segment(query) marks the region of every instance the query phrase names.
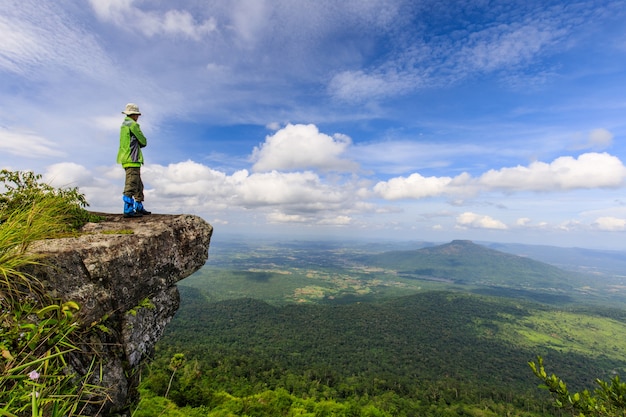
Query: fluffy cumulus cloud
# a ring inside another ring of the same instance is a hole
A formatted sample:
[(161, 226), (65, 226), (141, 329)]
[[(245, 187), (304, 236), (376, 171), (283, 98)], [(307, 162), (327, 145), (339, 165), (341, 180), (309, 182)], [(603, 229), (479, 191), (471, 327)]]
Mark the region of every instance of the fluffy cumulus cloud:
[(159, 165), (148, 165), (143, 170), (144, 182), (150, 186), (146, 191), (146, 200), (165, 211), (175, 213), (189, 211), (196, 213), (210, 209), (214, 211), (224, 210), (231, 202), (232, 191), (227, 182), (227, 176), (223, 173), (192, 161), (186, 161), (165, 166)]
[(481, 176), (478, 180), (481, 185), (489, 189), (497, 189), (509, 191), (547, 191), (600, 188), (616, 188), (622, 186), (626, 177), (626, 169), (619, 158), (605, 153), (585, 153), (576, 158), (568, 156), (560, 157), (550, 163), (540, 162), (534, 162), (527, 166), (520, 166), (509, 168), (503, 168), (499, 170), (490, 170)]
[(465, 172), (455, 177), (425, 177), (418, 173), (414, 173), (407, 177), (397, 177), (378, 182), (373, 188), (375, 194), (387, 200), (416, 199), (444, 196), (474, 195), (480, 192), (491, 192), (495, 191), (516, 192), (532, 191), (539, 192), (565, 191), (579, 189), (618, 188), (624, 185), (626, 169), (620, 159), (607, 153), (585, 153), (576, 158), (569, 156), (560, 157), (549, 163), (536, 161), (527, 166), (505, 167), (498, 170), (491, 169), (475, 179)]
[(55, 187), (62, 188), (68, 188), (78, 187), (79, 183), (82, 186), (88, 186), (93, 185), (94, 181), (93, 174), (84, 166), (74, 163), (58, 163), (50, 166), (44, 175), (43, 178), (45, 182)]
[(385, 181), (377, 183), (374, 187), (374, 192), (385, 199), (392, 200), (412, 198), (414, 199), (427, 197), (440, 196), (446, 192), (446, 187), (452, 182), (452, 178), (448, 177), (425, 177), (415, 172), (408, 177), (398, 177)]
[(232, 177), (236, 199), (243, 205), (248, 208), (267, 206), (280, 206), (286, 208), (295, 208), (299, 211), (310, 211), (323, 210), (334, 204), (339, 203), (344, 199), (340, 190), (324, 183), (318, 175), (310, 171), (300, 172), (289, 172), (285, 173), (276, 171), (250, 174), (245, 170)]
[(88, 0), (99, 18), (104, 21), (110, 22), (125, 30), (131, 31), (136, 30), (149, 37), (157, 35), (178, 35), (195, 40), (199, 40), (204, 36), (216, 30), (216, 24), (215, 19), (209, 18), (198, 22), (188, 10), (147, 11), (135, 6), (135, 0)]
[(465, 212), (456, 217), (456, 223), (457, 227), (462, 228), (489, 229), (504, 230), (508, 228), (504, 223), (498, 220), (486, 215), (480, 215), (475, 213), (469, 212)]
[(593, 227), (599, 230), (606, 231), (626, 231), (626, 219), (622, 218), (619, 218), (608, 216), (598, 218), (593, 222), (592, 227)]
[(407, 177), (396, 177), (386, 181), (379, 182), (372, 188), (375, 194), (387, 200), (414, 199), (443, 196), (473, 194), (475, 190), (470, 177), (466, 172), (455, 177), (425, 177), (416, 172)]
[(325, 212), (350, 212), (358, 202), (354, 199), (352, 188), (348, 185), (327, 184), (317, 174), (310, 171), (298, 172), (280, 172), (276, 171), (257, 173), (251, 173), (246, 170), (240, 170), (229, 175), (192, 161), (188, 161), (167, 166), (151, 165), (144, 169), (145, 182), (151, 184), (152, 198), (163, 200), (171, 208), (195, 207), (197, 209), (224, 209), (229, 207), (235, 209), (271, 209), (278, 213), (288, 213), (295, 222), (300, 214), (306, 214), (310, 216)]
[(204, 165), (191, 161), (185, 161), (185, 162), (170, 164), (168, 166), (152, 165), (147, 166), (144, 170), (144, 174), (146, 178), (158, 192), (162, 196), (170, 198), (174, 198), (204, 195), (212, 196), (215, 200), (220, 199), (230, 194), (224, 187), (227, 177), (224, 173), (212, 169)]
[(253, 170), (257, 172), (276, 170), (297, 170), (314, 168), (324, 171), (349, 171), (357, 168), (356, 163), (340, 157), (349, 148), (352, 142), (348, 135), (336, 134), (332, 137), (319, 131), (315, 125), (289, 124), (271, 136), (266, 137), (265, 142), (254, 149), (252, 156), (254, 163)]
[[(111, 205), (121, 204), (121, 199), (123, 188), (123, 171), (117, 167), (106, 167), (91, 169), (79, 164), (71, 162), (63, 162), (50, 165), (43, 174), (43, 181), (51, 186), (59, 188), (78, 188), (81, 193), (85, 195), (87, 202), (93, 207), (98, 207), (103, 211), (110, 210)], [(113, 185), (111, 179), (116, 181)]]

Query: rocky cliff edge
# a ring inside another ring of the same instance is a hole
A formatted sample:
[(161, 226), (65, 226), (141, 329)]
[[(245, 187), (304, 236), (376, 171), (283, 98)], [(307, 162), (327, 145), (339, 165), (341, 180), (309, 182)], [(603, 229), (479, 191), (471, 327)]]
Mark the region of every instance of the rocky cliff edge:
[(43, 282), (49, 294), (64, 301), (74, 301), (81, 306), (77, 319), (84, 327), (97, 325), (104, 330), (93, 336), (89, 343), (91, 349), (82, 356), (74, 357), (71, 365), (78, 373), (86, 373), (94, 353), (103, 359), (104, 369), (101, 379), (93, 381), (108, 388), (109, 399), (104, 406), (93, 410), (92, 415), (128, 414), (124, 411), (134, 396), (138, 367), (142, 360), (151, 354), (165, 327), (178, 309), (180, 300), (176, 282), (187, 277), (202, 267), (207, 260), (213, 227), (200, 217), (189, 215), (153, 215), (129, 219), (116, 215), (97, 213), (105, 220), (95, 223), (87, 223), (77, 237), (40, 241), (33, 245), (32, 250), (45, 256), (42, 264), (34, 267), (31, 273)]

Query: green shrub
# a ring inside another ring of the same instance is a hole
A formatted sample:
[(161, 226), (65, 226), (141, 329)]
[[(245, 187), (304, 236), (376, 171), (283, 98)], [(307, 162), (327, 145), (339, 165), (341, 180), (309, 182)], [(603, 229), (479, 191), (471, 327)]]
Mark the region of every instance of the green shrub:
[(83, 208), (86, 203), (77, 190), (66, 191), (53, 189), (35, 182), (40, 178), (32, 174), (12, 173), (3, 170), (0, 174), (0, 181), (4, 182), (5, 193), (0, 195), (0, 356), (0, 415), (5, 416), (59, 417), (82, 416), (86, 408), (103, 402), (107, 396), (104, 389), (88, 382), (95, 373), (100, 371), (97, 356), (93, 359), (90, 370), (84, 375), (77, 375), (68, 364), (70, 356), (85, 350), (82, 342), (84, 330), (79, 327), (74, 317), (79, 306), (72, 301), (63, 303), (47, 296), (39, 279), (24, 272), (25, 266), (45, 262), (45, 258), (28, 251), (29, 246), (35, 241), (62, 235), (75, 228), (86, 219)]
[(88, 222), (97, 220), (98, 217), (87, 211), (88, 204), (84, 195), (79, 192), (78, 188), (55, 188), (41, 181), (42, 176), (29, 171), (16, 171), (0, 170), (0, 217), (0, 222), (5, 220), (9, 214), (26, 210), (34, 204), (48, 198), (58, 201), (58, 209), (63, 210), (65, 215), (63, 219), (56, 219), (64, 222), (72, 230), (78, 229)]

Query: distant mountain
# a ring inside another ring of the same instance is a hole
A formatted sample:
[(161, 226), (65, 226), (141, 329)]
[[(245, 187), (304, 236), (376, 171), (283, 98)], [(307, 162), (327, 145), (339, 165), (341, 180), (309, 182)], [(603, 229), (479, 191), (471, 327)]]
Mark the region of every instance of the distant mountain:
[(552, 292), (569, 292), (587, 282), (589, 278), (582, 274), (561, 269), (551, 265), (528, 258), (498, 251), (466, 240), (455, 240), (446, 244), (406, 251), (394, 251), (360, 257), (361, 261), (367, 264), (397, 271), (398, 275), (407, 278), (447, 281), (461, 285), (493, 286), (537, 290), (548, 290)]
[(533, 245), (510, 243), (485, 243), (486, 246), (492, 249), (522, 256), (526, 256), (536, 260), (548, 263), (567, 270), (574, 270), (582, 272), (591, 272), (609, 275), (622, 276), (626, 276), (626, 251), (589, 249), (576, 247), (570, 247), (566, 248), (543, 245)]

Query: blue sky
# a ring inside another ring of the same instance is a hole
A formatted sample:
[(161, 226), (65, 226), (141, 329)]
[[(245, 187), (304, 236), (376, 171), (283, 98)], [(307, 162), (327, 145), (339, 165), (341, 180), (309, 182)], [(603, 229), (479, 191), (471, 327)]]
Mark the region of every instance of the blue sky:
[(146, 189), (145, 207), (157, 213), (188, 213), (201, 215), (215, 227), (215, 237), (276, 235), (287, 238), (382, 239), (445, 241), (460, 239), (626, 249), (626, 166), (626, 1), (348, 0), (213, 0), (88, 0), (3, 0), (0, 11), (0, 168), (40, 172), (52, 185), (79, 187), (95, 211), (122, 212), (123, 169), (115, 164), (121, 112), (127, 102), (137, 103), (143, 114), (139, 121), (149, 142), (142, 171)]

